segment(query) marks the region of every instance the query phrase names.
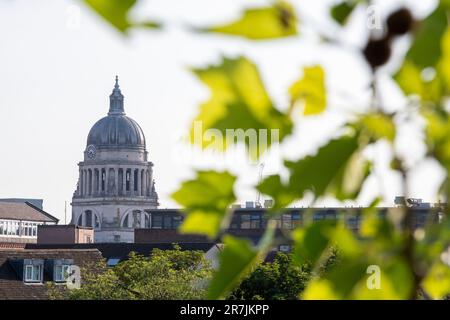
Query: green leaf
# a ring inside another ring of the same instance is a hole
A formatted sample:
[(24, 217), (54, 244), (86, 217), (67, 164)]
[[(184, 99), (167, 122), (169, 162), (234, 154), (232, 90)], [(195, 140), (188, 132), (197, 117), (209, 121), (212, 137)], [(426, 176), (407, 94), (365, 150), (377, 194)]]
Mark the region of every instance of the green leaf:
[[(288, 183), (283, 183), (280, 176), (276, 175), (269, 176), (260, 183), (257, 188), (260, 192), (271, 197), (275, 202), (272, 210), (276, 211), (287, 206), (294, 201), (303, 197), (305, 191), (310, 190), (318, 197), (326, 193), (334, 195), (338, 199), (342, 200), (349, 199), (353, 199), (357, 197), (363, 184), (370, 173), (371, 169), (371, 163), (363, 158), (361, 153), (358, 150), (357, 136), (353, 137), (344, 137), (330, 142), (325, 146), (319, 149), (318, 153), (313, 156), (308, 156), (296, 162), (286, 161), (286, 166), (290, 171), (291, 175)], [(320, 175), (316, 174), (320, 171)]]
[[(387, 261), (382, 261), (379, 263), (371, 263), (360, 260), (365, 268), (360, 279), (353, 283), (353, 287), (343, 293), (343, 299), (377, 300), (405, 300), (410, 298), (411, 294), (413, 279), (411, 270), (406, 262), (401, 257), (393, 257)], [(375, 274), (367, 272), (367, 268), (371, 265), (380, 268), (379, 288), (371, 288), (367, 285)], [(333, 275), (333, 281), (337, 277)]]
[(129, 16), (129, 11), (136, 5), (137, 1), (135, 0), (84, 0), (85, 3), (108, 22), (118, 30), (124, 34), (129, 28), (133, 27), (137, 27), (156, 28), (160, 26), (158, 23), (150, 21), (142, 22), (137, 22), (137, 23), (130, 21)]
[(277, 143), (292, 131), (292, 121), (286, 114), (282, 113), (275, 108), (262, 82), (256, 66), (246, 58), (241, 57), (236, 59), (224, 59), (220, 65), (194, 70), (194, 72), (204, 84), (208, 86), (211, 91), (211, 96), (209, 100), (202, 104), (200, 112), (194, 121), (191, 131), (190, 140), (203, 148), (212, 147), (219, 150), (225, 150), (229, 145), (241, 142), (247, 146), (251, 157), (256, 158), (261, 154), (273, 143)]
[(301, 297), (305, 300), (332, 299), (346, 299), (351, 293), (353, 289), (361, 280), (365, 281), (367, 264), (361, 261), (354, 259), (350, 260), (340, 261), (339, 265), (332, 269), (326, 277), (322, 279), (315, 279), (310, 282)]
[(288, 161), (285, 162), (286, 167), (290, 170), (291, 175), (289, 183), (289, 189), (296, 194), (298, 198), (303, 197), (304, 192), (308, 190), (312, 191), (317, 198), (327, 192), (334, 193), (338, 190), (342, 190), (342, 186), (345, 176), (342, 171), (346, 168), (351, 158), (358, 148), (358, 140), (356, 135), (354, 136), (345, 136), (331, 141), (326, 145), (320, 148), (315, 156), (308, 156), (296, 162)]
[(447, 29), (442, 39), (441, 45), (442, 49), (442, 56), (440, 61), (438, 65), (438, 70), (447, 91), (448, 92), (450, 92), (450, 28), (447, 28)]
[(433, 109), (424, 110), (422, 114), (426, 121), (427, 144), (432, 151), (436, 159), (442, 163), (448, 171), (450, 168), (450, 119), (447, 114), (435, 108)]
[(332, 248), (338, 250), (340, 258), (348, 258), (352, 259), (357, 258), (364, 252), (362, 247), (353, 234), (343, 223), (338, 223), (328, 220), (322, 220), (310, 224), (303, 228), (296, 229), (292, 233), (292, 238), (295, 244), (294, 249), (294, 261), (300, 265), (309, 263), (313, 266), (320, 265), (328, 255)]
[(325, 110), (327, 101), (325, 83), (325, 73), (321, 66), (305, 67), (303, 73), (303, 78), (297, 81), (290, 87), (289, 91), (292, 103), (303, 102), (304, 104), (304, 115), (313, 115), (322, 113)]
[(221, 33), (239, 36), (254, 40), (259, 40), (272, 39), (290, 36), (297, 34), (297, 19), (293, 9), (288, 3), (280, 2), (270, 7), (249, 9), (248, 8), (237, 21), (227, 24), (203, 29), (203, 31)]
[(311, 263), (313, 266), (321, 258), (324, 252), (331, 244), (330, 234), (333, 230), (335, 223), (334, 221), (328, 221), (324, 220), (313, 223), (304, 228), (294, 230), (291, 235), (295, 243), (294, 250), (294, 261), (300, 265), (307, 263)]
[(336, 227), (330, 230), (328, 235), (333, 243), (333, 245), (337, 247), (340, 257), (351, 258), (356, 258), (360, 256), (363, 252), (362, 247), (358, 241), (355, 237), (352, 231), (347, 228), (344, 223), (339, 223)]
[(360, 120), (360, 124), (369, 134), (372, 138), (379, 139), (386, 139), (391, 142), (393, 142), (395, 138), (396, 134), (396, 128), (392, 118), (386, 114), (380, 113), (369, 113), (362, 116)]
[[(438, 102), (442, 96), (442, 82), (438, 73), (431, 81), (426, 81), (423, 79), (421, 70), (410, 61), (406, 59), (403, 65), (394, 77), (400, 87), (406, 95), (416, 95), (420, 97), (424, 101)], [(445, 64), (441, 64), (441, 68), (445, 68)]]
[(333, 285), (330, 281), (323, 279), (313, 279), (308, 285), (300, 297), (303, 300), (339, 300), (340, 297), (338, 296), (333, 287)]
[(408, 53), (406, 58), (411, 61), (417, 66), (421, 68), (432, 67), (436, 65), (440, 59), (442, 53), (441, 44), (441, 40), (447, 29), (448, 20), (447, 13), (449, 6), (445, 1), (441, 1), (439, 5), (432, 14), (425, 19), (421, 24), (413, 43)]
[(224, 298), (230, 291), (234, 289), (241, 279), (247, 275), (254, 267), (258, 263), (265, 257), (268, 251), (272, 249), (276, 226), (275, 220), (269, 220), (265, 231), (258, 244), (258, 248), (253, 248), (250, 242), (244, 239), (239, 239), (229, 235), (223, 237), (224, 248), (219, 257), (220, 265), (211, 282), (209, 287), (208, 294), (208, 299), (215, 299)]
[[(385, 265), (372, 264), (362, 259), (350, 259), (342, 261), (324, 278), (312, 280), (301, 297), (306, 300), (329, 299), (353, 300), (358, 299), (366, 300), (408, 299), (412, 286), (412, 274), (407, 264), (402, 259), (394, 258)], [(369, 288), (368, 284), (374, 274), (367, 272), (370, 265), (380, 268), (379, 279), (379, 287)]]
[(434, 299), (441, 299), (450, 294), (450, 267), (441, 263), (436, 263), (431, 269), (423, 281), (422, 285), (423, 285), (425, 291), (429, 295)]
[(351, 156), (343, 168), (338, 172), (334, 181), (330, 186), (327, 191), (335, 196), (339, 200), (355, 199), (358, 196), (365, 181), (371, 172), (372, 167), (372, 163), (364, 158), (361, 151), (356, 151)]
[(341, 25), (344, 25), (348, 18), (351, 14), (356, 6), (356, 3), (348, 2), (349, 1), (344, 1), (344, 2), (334, 5), (331, 9), (331, 15), (333, 19)]
[(242, 277), (246, 275), (258, 261), (258, 251), (252, 247), (248, 240), (238, 239), (228, 235), (223, 237), (224, 248), (219, 256), (220, 266), (213, 278), (210, 284), (208, 294), (208, 299), (216, 299), (223, 298), (228, 292), (232, 290)]
[[(447, 14), (450, 7), (449, 1), (441, 1), (435, 11), (422, 22), (415, 39), (409, 51), (401, 68), (394, 77), (397, 82), (406, 95), (418, 95), (423, 102), (428, 102), (439, 103), (445, 90), (450, 91), (450, 32), (448, 26)], [(424, 71), (436, 74), (430, 79), (424, 78)]]
[(288, 206), (292, 202), (297, 198), (287, 187), (281, 180), (281, 177), (278, 175), (271, 175), (266, 178), (257, 186), (257, 190), (262, 193), (269, 196), (274, 200), (274, 204), (271, 210), (277, 210), (282, 209)]
[(228, 172), (198, 171), (196, 179), (183, 182), (179, 190), (172, 194), (172, 198), (185, 208), (187, 216), (180, 229), (181, 232), (186, 233), (204, 234), (211, 238), (215, 238), (222, 227), (227, 227), (229, 215), (229, 207), (236, 199), (233, 189), (236, 178)]

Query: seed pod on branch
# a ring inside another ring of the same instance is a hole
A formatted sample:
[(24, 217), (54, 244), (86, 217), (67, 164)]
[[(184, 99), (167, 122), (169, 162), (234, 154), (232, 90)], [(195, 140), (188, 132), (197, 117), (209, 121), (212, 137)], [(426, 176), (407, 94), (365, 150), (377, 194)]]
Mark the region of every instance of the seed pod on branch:
[(385, 64), (390, 59), (391, 55), (391, 43), (390, 38), (387, 36), (381, 39), (370, 39), (363, 51), (363, 54), (366, 60), (373, 69), (375, 69)]
[(390, 15), (387, 20), (387, 24), (388, 34), (391, 36), (397, 36), (404, 35), (412, 29), (414, 23), (414, 19), (410, 10), (406, 8), (401, 8), (391, 14)]

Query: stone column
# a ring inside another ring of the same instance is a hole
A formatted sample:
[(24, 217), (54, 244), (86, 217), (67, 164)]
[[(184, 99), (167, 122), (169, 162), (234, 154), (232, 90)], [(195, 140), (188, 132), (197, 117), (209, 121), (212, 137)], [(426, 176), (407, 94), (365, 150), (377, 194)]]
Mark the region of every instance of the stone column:
[(93, 194), (96, 195), (98, 194), (98, 171), (95, 167), (93, 170)]
[(91, 215), (91, 224), (92, 228), (95, 228), (95, 214), (92, 210)]
[(122, 168), (122, 185), (123, 183), (122, 191), (122, 195), (126, 195), (126, 168)]
[(98, 194), (101, 194), (101, 190), (102, 178), (102, 172), (101, 168), (97, 168), (98, 172), (97, 188)]
[(150, 173), (148, 169), (146, 172), (146, 184), (147, 182), (146, 191), (146, 195), (149, 196), (150, 194), (151, 186), (152, 188), (152, 183)]
[(84, 194), (84, 171), (82, 168), (80, 171), (80, 195), (83, 196)]
[(146, 169), (142, 170), (142, 195), (145, 196), (146, 196), (146, 185), (147, 187), (146, 179), (146, 175), (145, 170)]
[(84, 172), (84, 176), (83, 181), (84, 181), (83, 185), (83, 189), (84, 189), (83, 195), (87, 195), (87, 189), (88, 183), (87, 174), (87, 170), (84, 169), (83, 172)]
[(91, 196), (94, 195), (95, 191), (95, 172), (94, 168), (89, 169), (91, 170), (91, 187), (90, 185), (91, 191)]
[(115, 169), (115, 186), (116, 190), (115, 190), (116, 192), (115, 193), (117, 197), (119, 194), (119, 169), (117, 166)]
[(92, 186), (93, 178), (92, 173), (92, 169), (88, 169), (88, 195), (91, 196), (92, 194), (93, 189)]
[(141, 196), (142, 189), (141, 188), (141, 170), (138, 169), (137, 172), (137, 195), (140, 196)]
[(81, 220), (81, 225), (84, 226), (86, 225), (85, 217), (86, 219), (84, 212), (82, 212), (81, 215), (82, 219)]
[(78, 192), (79, 196), (81, 196), (83, 191), (83, 173), (80, 167), (79, 171), (79, 175), (78, 190), (79, 188)]
[(105, 167), (105, 193), (108, 194), (109, 194), (109, 182), (108, 184), (109, 180), (109, 167)]
[(146, 187), (146, 181), (145, 174), (145, 170), (140, 170), (141, 178), (142, 178), (141, 185), (141, 195), (144, 196), (146, 195), (145, 189)]
[(131, 168), (130, 173), (130, 187), (131, 195), (134, 195), (134, 168)]

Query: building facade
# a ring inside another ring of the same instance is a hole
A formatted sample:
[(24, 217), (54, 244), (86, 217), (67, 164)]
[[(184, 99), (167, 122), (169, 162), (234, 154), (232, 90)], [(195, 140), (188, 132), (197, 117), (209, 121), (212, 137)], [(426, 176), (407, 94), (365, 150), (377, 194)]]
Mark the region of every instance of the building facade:
[(124, 98), (122, 94), (116, 76), (116, 82), (110, 98), (110, 105), (108, 115), (95, 123), (89, 133), (83, 161), (79, 163), (79, 177), (77, 187), (72, 200), (72, 224), (95, 228), (95, 242), (134, 242), (134, 228), (144, 228), (148, 226), (150, 219), (148, 210), (157, 208), (158, 200), (153, 177), (153, 164), (148, 159), (145, 138), (143, 131), (137, 122), (125, 115), (124, 106)]
[(9, 243), (37, 243), (37, 230), (39, 225), (54, 225), (58, 223), (58, 219), (39, 208), (28, 202), (12, 202), (0, 201), (0, 244)]
[[(228, 228), (225, 233), (236, 237), (245, 238), (256, 245), (264, 234), (269, 218), (274, 219), (276, 224), (276, 236), (280, 239), (294, 229), (300, 226), (304, 226), (307, 220), (314, 222), (326, 220), (341, 221), (353, 232), (358, 233), (365, 215), (364, 212), (367, 208), (354, 207), (350, 208), (287, 208), (275, 218), (264, 208), (246, 207), (246, 208), (233, 208), (233, 215)], [(178, 230), (186, 215), (181, 210), (175, 209), (155, 209), (149, 211), (151, 217), (149, 227), (135, 230), (135, 243), (180, 243), (187, 242), (191, 243), (207, 241), (206, 237), (201, 235), (179, 233)], [(423, 228), (427, 225), (439, 223), (442, 219), (443, 211), (441, 205), (430, 205), (410, 207), (413, 213), (412, 225), (416, 228)], [(376, 209), (378, 219), (386, 219), (388, 214), (397, 215), (404, 209), (400, 207), (381, 207)], [(289, 243), (287, 242), (278, 246), (277, 251), (289, 251)]]

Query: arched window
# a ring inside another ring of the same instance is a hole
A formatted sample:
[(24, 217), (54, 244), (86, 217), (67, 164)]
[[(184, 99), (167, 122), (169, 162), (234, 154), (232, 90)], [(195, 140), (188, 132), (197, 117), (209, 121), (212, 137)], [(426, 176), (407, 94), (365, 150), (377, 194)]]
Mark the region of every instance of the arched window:
[(85, 210), (79, 217), (77, 223), (78, 226), (88, 227), (92, 227), (96, 229), (100, 228), (100, 220), (97, 214), (90, 210)]
[(128, 228), (149, 228), (150, 224), (150, 218), (148, 213), (143, 211), (137, 210), (135, 210), (130, 212), (126, 213), (122, 220), (121, 227)]

